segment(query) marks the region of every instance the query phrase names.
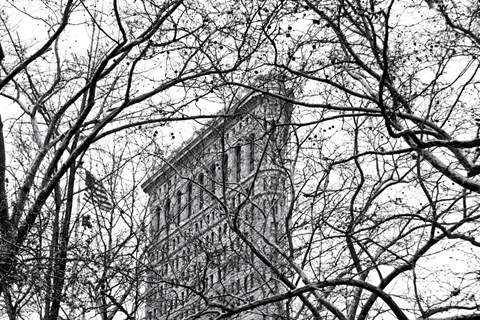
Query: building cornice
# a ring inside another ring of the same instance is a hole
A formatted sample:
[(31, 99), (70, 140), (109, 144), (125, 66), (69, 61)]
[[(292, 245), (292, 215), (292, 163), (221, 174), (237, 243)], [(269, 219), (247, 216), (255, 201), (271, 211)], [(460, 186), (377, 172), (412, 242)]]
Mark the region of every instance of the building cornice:
[(207, 122), (199, 131), (177, 148), (172, 153), (166, 160), (163, 160), (164, 164), (158, 167), (155, 171), (140, 187), (148, 194), (166, 172), (172, 170), (172, 166), (176, 165), (189, 155), (195, 148), (199, 147), (202, 142), (213, 140), (214, 136), (218, 133), (217, 129), (223, 126), (227, 129), (235, 123), (239, 121), (239, 119), (233, 116), (246, 113), (250, 111), (258, 105), (257, 100), (265, 98), (265, 95), (261, 93), (253, 91), (248, 91), (227, 114), (223, 108), (218, 114), (216, 118)]

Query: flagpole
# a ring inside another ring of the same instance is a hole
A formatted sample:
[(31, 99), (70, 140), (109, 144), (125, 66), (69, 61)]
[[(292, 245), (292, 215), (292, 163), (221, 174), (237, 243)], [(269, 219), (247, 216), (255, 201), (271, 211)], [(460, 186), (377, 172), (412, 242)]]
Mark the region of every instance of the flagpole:
[[(83, 193), (82, 188), (82, 181), (83, 179), (78, 175), (78, 171), (75, 172), (77, 172), (76, 176), (77, 180), (76, 186), (77, 184), (77, 194), (76, 213), (77, 217), (79, 217), (81, 209), (81, 197)], [(80, 162), (78, 166), (78, 169), (83, 169), (83, 162)]]
[[(83, 226), (83, 217), (80, 216), (82, 207), (82, 196), (84, 192), (82, 189), (82, 183), (83, 179), (81, 174), (79, 174), (81, 170), (84, 170), (83, 165), (83, 160), (78, 163), (77, 169), (75, 172), (75, 179), (77, 179), (76, 184), (75, 182), (76, 188), (76, 193), (75, 216), (77, 220), (75, 229), (75, 233), (76, 241), (80, 241), (80, 243), (84, 244), (83, 238), (80, 230)], [(86, 306), (82, 305), (82, 320), (86, 320), (86, 312), (85, 307)], [(84, 254), (88, 253), (83, 247)], [(82, 237), (82, 239), (79, 238)]]

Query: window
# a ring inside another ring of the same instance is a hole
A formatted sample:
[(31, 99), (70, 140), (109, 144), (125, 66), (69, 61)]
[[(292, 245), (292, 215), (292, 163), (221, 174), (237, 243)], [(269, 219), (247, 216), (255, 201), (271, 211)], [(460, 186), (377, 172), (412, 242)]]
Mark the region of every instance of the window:
[(165, 217), (166, 225), (168, 226), (170, 223), (170, 206), (171, 202), (170, 199), (167, 199), (165, 205)]
[(278, 200), (274, 199), (272, 202), (272, 209), (271, 207), (273, 217), (276, 218), (278, 215)]
[(160, 207), (157, 207), (156, 209), (155, 216), (156, 230), (158, 231), (160, 230), (161, 222), (161, 211)]
[(255, 167), (255, 135), (253, 134), (251, 134), (249, 138), (249, 171), (250, 173), (254, 171)]
[(182, 192), (179, 190), (178, 189), (176, 198), (177, 200), (176, 220), (177, 224), (180, 224), (181, 219), (182, 203)]
[(278, 177), (274, 176), (275, 177), (271, 177), (271, 183), (270, 188), (274, 190), (277, 190), (279, 185)]
[(214, 194), (215, 194), (215, 190), (216, 184), (215, 180), (216, 178), (216, 164), (214, 163), (213, 162), (210, 166), (209, 174), (210, 176), (210, 191)]
[(192, 182), (189, 182), (187, 185), (187, 218), (190, 218), (192, 213)]
[(239, 182), (241, 178), (242, 157), (241, 155), (242, 155), (241, 145), (237, 145), (235, 148), (235, 178), (237, 182)]
[(199, 186), (199, 192), (198, 197), (199, 197), (198, 201), (198, 205), (199, 209), (202, 209), (204, 204), (204, 189), (203, 191), (204, 185), (204, 177), (203, 173), (200, 173), (199, 176), (198, 180)]
[[(232, 270), (233, 271), (237, 271), (237, 273), (240, 269), (240, 260), (238, 256), (233, 256), (231, 262), (232, 268), (231, 266)], [(234, 245), (232, 242), (232, 246)]]
[(228, 154), (224, 153), (222, 157), (222, 171), (225, 183), (226, 182), (230, 179), (229, 178), (228, 158)]
[(235, 292), (238, 293), (241, 291), (241, 280), (239, 279), (238, 278), (235, 282)]
[(253, 223), (254, 217), (254, 206), (252, 205), (248, 208), (247, 215), (247, 222)]

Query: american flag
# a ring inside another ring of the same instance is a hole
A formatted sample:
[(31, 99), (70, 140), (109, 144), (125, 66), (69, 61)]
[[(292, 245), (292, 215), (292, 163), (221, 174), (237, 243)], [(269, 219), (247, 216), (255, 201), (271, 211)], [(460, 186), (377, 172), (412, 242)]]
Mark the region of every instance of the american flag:
[(85, 170), (86, 176), (85, 181), (87, 194), (86, 192), (85, 196), (85, 200), (90, 203), (102, 210), (109, 211), (114, 208), (109, 200), (107, 190), (101, 182), (95, 178), (93, 174), (87, 170)]

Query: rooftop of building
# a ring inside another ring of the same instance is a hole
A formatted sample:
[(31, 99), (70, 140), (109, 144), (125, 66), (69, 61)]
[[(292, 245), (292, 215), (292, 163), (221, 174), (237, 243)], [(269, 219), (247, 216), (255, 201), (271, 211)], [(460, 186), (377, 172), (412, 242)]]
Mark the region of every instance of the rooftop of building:
[[(256, 102), (261, 99), (267, 96), (265, 93), (246, 88), (240, 91), (234, 99), (233, 106), (231, 104), (212, 115), (214, 117), (206, 122), (201, 129), (194, 132), (190, 138), (186, 140), (166, 157), (162, 164), (154, 168), (152, 174), (141, 186), (146, 193), (149, 193), (162, 174), (171, 168), (171, 164), (177, 163), (186, 156), (200, 143), (208, 139), (211, 135), (216, 133), (214, 129), (223, 126), (228, 126), (238, 121), (238, 116), (244, 114), (248, 113), (257, 106)], [(266, 75), (258, 75), (254, 81), (257, 87), (267, 89), (277, 93), (285, 91), (285, 89), (281, 75), (274, 73)]]

